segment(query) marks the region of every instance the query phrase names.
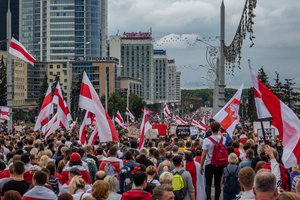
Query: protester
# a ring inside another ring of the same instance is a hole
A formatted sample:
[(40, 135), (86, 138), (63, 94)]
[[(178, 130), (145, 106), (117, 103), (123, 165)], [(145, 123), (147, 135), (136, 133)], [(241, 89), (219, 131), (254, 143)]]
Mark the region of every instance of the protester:
[(214, 158), (213, 157), (213, 153), (215, 145), (212, 141), (212, 140), (218, 143), (221, 143), (225, 145), (226, 140), (224, 136), (219, 135), (220, 125), (218, 122), (212, 122), (210, 125), (212, 135), (204, 139), (203, 144), (203, 150), (201, 158), (201, 172), (202, 174), (205, 168), (205, 177), (206, 183), (205, 188), (207, 200), (211, 200), (211, 194), (212, 180), (214, 177), (215, 193), (215, 199), (219, 199), (221, 192), (221, 180), (223, 173), (223, 167), (217, 167), (212, 165), (211, 163)]
[(17, 161), (13, 163), (13, 180), (11, 180), (4, 184), (3, 186), (1, 195), (4, 196), (5, 192), (10, 190), (14, 190), (17, 191), (22, 195), (27, 192), (31, 184), (24, 180), (24, 176), (25, 168), (24, 163), (21, 161)]
[[(173, 161), (175, 168), (172, 172), (173, 174), (173, 180), (172, 185), (174, 190), (175, 198), (175, 199), (179, 199), (190, 200), (188, 199), (194, 200), (195, 198), (195, 189), (193, 185), (192, 180), (191, 174), (187, 171), (183, 169), (184, 165), (183, 159), (182, 156), (178, 155), (173, 157)], [(183, 186), (182, 184), (183, 182)]]
[(175, 195), (174, 195), (172, 186), (171, 186), (167, 184), (164, 184), (160, 185), (154, 188), (153, 192), (152, 197), (153, 200), (174, 200)]
[(106, 181), (109, 185), (109, 194), (108, 199), (111, 200), (119, 200), (121, 199), (121, 195), (117, 193), (118, 188), (119, 184), (119, 183), (118, 179), (114, 176), (108, 176), (106, 177), (105, 177), (104, 181)]
[(25, 193), (22, 198), (24, 200), (49, 200), (49, 199), (53, 200), (57, 200), (57, 197), (55, 193), (51, 190), (45, 187), (45, 185), (47, 182), (47, 174), (41, 171), (36, 171), (33, 177), (33, 182), (32, 182), (34, 187)]
[(122, 194), (121, 200), (138, 200), (142, 199), (147, 200), (152, 200), (152, 196), (151, 193), (149, 193), (143, 190), (146, 188), (147, 184), (147, 177), (146, 173), (141, 171), (136, 171), (133, 176), (133, 179), (135, 186), (136, 187)]
[(237, 200), (254, 200), (255, 198), (253, 191), (253, 187), (255, 174), (254, 170), (250, 167), (245, 167), (241, 169), (238, 174), (238, 180), (240, 184), (241, 189), (241, 193), (238, 195)]
[(238, 165), (237, 165), (239, 160), (237, 159), (239, 159), (235, 153), (231, 153), (228, 157), (228, 162), (229, 164), (224, 168), (223, 177), (224, 182), (223, 193), (223, 200), (228, 200), (235, 199), (237, 194), (240, 192), (240, 186), (238, 182), (238, 174), (240, 169)]
[(121, 169), (123, 166), (123, 162), (122, 160), (117, 158), (117, 152), (119, 150), (115, 147), (111, 147), (109, 151), (110, 156), (105, 159), (103, 159), (99, 167), (99, 170), (105, 171), (106, 175), (109, 176), (117, 176), (119, 177)]
[(278, 194), (277, 183), (276, 176), (270, 172), (261, 170), (255, 177), (254, 182), (254, 186), (253, 190), (254, 190), (255, 199), (265, 199), (274, 200), (277, 198)]
[(97, 200), (107, 200), (109, 196), (109, 185), (106, 181), (100, 180), (98, 180), (93, 184), (92, 189), (92, 197), (96, 199)]
[(19, 192), (18, 192), (14, 190), (10, 190), (6, 192), (5, 193), (2, 199), (3, 200), (21, 200), (22, 198)]
[(74, 176), (71, 180), (69, 185), (69, 189), (68, 192), (72, 195), (74, 200), (78, 200), (82, 199), (82, 197), (85, 193), (86, 189), (85, 187), (85, 183), (83, 179), (79, 176)]

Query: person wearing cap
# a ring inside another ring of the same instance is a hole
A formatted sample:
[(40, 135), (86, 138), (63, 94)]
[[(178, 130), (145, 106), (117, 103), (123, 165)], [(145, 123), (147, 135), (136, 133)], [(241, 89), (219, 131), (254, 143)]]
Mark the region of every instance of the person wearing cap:
[(86, 183), (91, 184), (92, 182), (90, 175), (88, 170), (82, 166), (81, 156), (77, 153), (72, 153), (70, 157), (69, 165), (64, 168), (61, 174), (61, 176), (60, 183), (63, 184), (69, 181), (69, 172), (72, 168), (76, 168), (79, 170), (82, 177)]

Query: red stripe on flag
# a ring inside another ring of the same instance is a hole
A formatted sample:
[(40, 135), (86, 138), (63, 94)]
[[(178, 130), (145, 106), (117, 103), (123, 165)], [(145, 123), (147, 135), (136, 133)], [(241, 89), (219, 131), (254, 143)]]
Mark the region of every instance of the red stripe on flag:
[(89, 86), (86, 84), (82, 82), (81, 86), (80, 95), (81, 95), (87, 98), (92, 99), (92, 97)]
[(34, 63), (36, 60), (28, 53), (20, 46), (16, 43), (15, 43), (12, 41), (11, 40), (10, 47), (18, 51), (26, 57), (26, 60), (27, 58), (30, 62)]
[(52, 94), (51, 93), (47, 95), (44, 99), (40, 110), (43, 110), (47, 105), (51, 104), (52, 100)]

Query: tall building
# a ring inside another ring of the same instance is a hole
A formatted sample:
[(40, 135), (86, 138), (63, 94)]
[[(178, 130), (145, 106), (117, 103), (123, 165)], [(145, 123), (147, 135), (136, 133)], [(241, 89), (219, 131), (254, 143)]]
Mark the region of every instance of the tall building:
[(107, 20), (107, 0), (91, 0), (87, 1), (81, 0), (20, 0), (20, 41), (38, 61), (57, 61), (68, 60), (79, 57), (99, 57), (106, 56)]
[(176, 85), (176, 91), (175, 95), (176, 94), (175, 98), (178, 103), (180, 104), (181, 102), (181, 72), (176, 71), (178, 72), (175, 73)]
[[(8, 20), (7, 16), (8, 8), (8, 0), (0, 0), (0, 50), (4, 50), (3, 51), (7, 50), (6, 40), (8, 36), (7, 35), (7, 25)], [(10, 25), (11, 31), (11, 36), (9, 36), (9, 37), (13, 36), (14, 38), (19, 39), (19, 0), (10, 0), (10, 11), (11, 21)]]
[[(31, 104), (28, 100), (28, 94), (27, 73), (27, 63), (16, 57), (12, 56), (12, 70), (13, 74), (12, 78), (13, 86), (13, 92), (12, 107), (15, 108), (27, 108)], [(7, 52), (5, 51), (0, 51), (0, 58), (4, 57), (3, 58), (4, 63), (8, 62), (7, 61)]]
[(126, 33), (126, 32), (121, 36), (114, 36), (110, 37), (109, 46), (109, 55), (118, 58), (121, 64), (122, 68), (121, 75), (125, 77), (130, 77), (142, 80), (142, 96), (146, 103), (150, 104), (154, 103), (154, 97), (153, 82), (154, 78), (153, 59), (153, 48), (151, 32), (134, 32)]
[(154, 50), (153, 60), (154, 70), (154, 86), (153, 84), (154, 90), (154, 101), (155, 103), (168, 102), (168, 93), (167, 88), (168, 90), (167, 75), (168, 75), (167, 72), (168, 58), (167, 57), (166, 50)]
[(110, 57), (111, 58), (101, 60), (101, 59), (97, 60), (93, 60), (75, 61), (70, 63), (72, 70), (72, 80), (73, 84), (78, 83), (76, 82), (81, 82), (82, 78), (83, 71), (85, 71), (86, 72), (96, 91), (99, 95), (99, 97), (101, 97), (106, 94), (106, 83), (107, 85), (107, 94), (111, 94), (116, 92), (117, 74), (117, 70), (118, 60), (114, 58)]
[(170, 102), (178, 102), (178, 100), (176, 100), (176, 69), (175, 60), (173, 59), (168, 59), (168, 63), (166, 69), (166, 73), (167, 79), (166, 77), (167, 93), (167, 98), (169, 101)]

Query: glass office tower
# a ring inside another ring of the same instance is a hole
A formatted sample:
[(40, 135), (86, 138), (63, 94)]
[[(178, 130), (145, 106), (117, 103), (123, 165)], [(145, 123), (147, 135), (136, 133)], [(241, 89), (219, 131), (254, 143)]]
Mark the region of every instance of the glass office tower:
[(36, 57), (38, 61), (56, 61), (67, 60), (76, 58), (91, 57), (103, 57), (106, 51), (107, 15), (107, 0), (20, 0), (20, 40), (25, 47)]

